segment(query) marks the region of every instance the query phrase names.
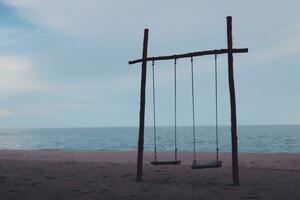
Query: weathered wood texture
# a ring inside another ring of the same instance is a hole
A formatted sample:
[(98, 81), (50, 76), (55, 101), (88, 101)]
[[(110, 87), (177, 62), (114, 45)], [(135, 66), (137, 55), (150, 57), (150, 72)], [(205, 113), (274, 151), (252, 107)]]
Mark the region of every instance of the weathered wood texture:
[[(137, 182), (142, 180), (143, 162), (144, 141), (144, 130), (145, 114), (146, 86), (146, 78), (147, 66), (147, 62), (143, 60), (142, 64), (141, 79), (141, 84), (140, 103), (140, 109), (139, 124), (139, 128), (138, 147), (137, 166), (137, 173), (136, 178)], [(142, 55), (143, 59), (147, 58), (148, 42), (149, 29), (145, 29), (144, 32), (143, 51)]]
[(195, 52), (187, 53), (183, 54), (171, 55), (165, 56), (151, 57), (140, 59), (135, 60), (127, 62), (130, 64), (134, 64), (139, 63), (144, 61), (142, 60), (150, 61), (165, 60), (178, 59), (194, 57), (212, 55), (224, 54), (233, 53), (246, 53), (248, 52), (248, 48), (241, 48), (237, 49), (223, 49), (211, 50)]
[(238, 186), (239, 186), (239, 179), (238, 158), (238, 153), (237, 132), (237, 128), (236, 111), (236, 107), (235, 90), (234, 81), (233, 60), (233, 54), (230, 50), (233, 48), (232, 31), (232, 17), (228, 16), (230, 17), (227, 17), (227, 43), (229, 52), (228, 55), (228, 72), (229, 88), (230, 96), (231, 116), (231, 131), (232, 151), (232, 167), (233, 185)]

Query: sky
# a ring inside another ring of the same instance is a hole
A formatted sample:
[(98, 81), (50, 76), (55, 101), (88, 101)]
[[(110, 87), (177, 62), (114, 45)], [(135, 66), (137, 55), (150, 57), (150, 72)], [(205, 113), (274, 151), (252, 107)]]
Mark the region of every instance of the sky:
[[(226, 16), (233, 16), (234, 48), (249, 48), (249, 54), (235, 54), (234, 61), (238, 124), (300, 124), (300, 15), (299, 10), (300, 4), (299, 0), (279, 1), (246, 1), (230, 0), (226, 1), (206, 0), (172, 0), (158, 1), (132, 0), (122, 1), (112, 0), (108, 1), (98, 0), (51, 0), (47, 1), (31, 0), (0, 0), (0, 128), (88, 127), (117, 126), (138, 126), (140, 81), (140, 65), (128, 65), (129, 60), (140, 58), (142, 53), (143, 28), (149, 28), (149, 56), (165, 55), (205, 50), (226, 48)], [(195, 81), (196, 125), (214, 125), (214, 63), (213, 56), (195, 58)], [(174, 98), (173, 61), (156, 62), (156, 82), (157, 125), (174, 125)], [(178, 60), (177, 82), (178, 90), (178, 125), (192, 125), (191, 83), (190, 64), (189, 59)], [(227, 56), (218, 56), (219, 112), (219, 122), (223, 125), (230, 125), (230, 109), (227, 70)], [(149, 64), (147, 79), (146, 125), (152, 126), (151, 66)]]

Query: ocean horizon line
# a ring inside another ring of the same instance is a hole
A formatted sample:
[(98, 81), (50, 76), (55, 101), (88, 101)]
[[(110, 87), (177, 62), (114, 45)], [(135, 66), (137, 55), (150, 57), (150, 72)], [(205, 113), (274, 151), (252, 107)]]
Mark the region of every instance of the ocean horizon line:
[[(0, 130), (10, 130), (29, 129), (79, 129), (83, 128), (87, 129), (92, 128), (90, 129), (97, 128), (137, 128), (140, 126), (73, 126), (75, 127), (67, 126), (58, 126), (56, 127), (10, 127), (0, 128)], [(246, 126), (300, 126), (300, 124), (238, 124), (237, 127)], [(196, 127), (215, 127), (215, 125), (213, 124), (211, 125), (196, 125)], [(174, 125), (156, 125), (156, 127), (174, 127)], [(229, 127), (232, 125), (228, 124), (220, 124), (217, 126), (222, 127)], [(193, 125), (177, 125), (177, 127), (190, 127)], [(154, 126), (150, 125), (145, 125), (145, 128), (151, 128)]]

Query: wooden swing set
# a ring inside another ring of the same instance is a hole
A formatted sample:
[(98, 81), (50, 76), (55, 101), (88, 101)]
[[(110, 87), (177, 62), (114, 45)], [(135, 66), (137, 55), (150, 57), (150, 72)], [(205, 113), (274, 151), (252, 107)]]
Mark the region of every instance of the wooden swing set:
[[(146, 82), (147, 62), (152, 60), (152, 81), (153, 113), (154, 154), (154, 161), (150, 163), (153, 165), (177, 165), (182, 162), (177, 158), (177, 108), (176, 110), (177, 103), (176, 99), (177, 95), (176, 82), (176, 65), (178, 59), (186, 58), (190, 58), (191, 66), (192, 88), (192, 97), (193, 141), (194, 159), (191, 168), (193, 169), (216, 168), (222, 166), (222, 161), (219, 160), (218, 133), (218, 99), (217, 70), (218, 66), (217, 57), (220, 54), (228, 54), (228, 74), (230, 98), (231, 116), (231, 132), (232, 154), (232, 169), (233, 185), (238, 186), (239, 184), (238, 155), (237, 130), (236, 113), (235, 87), (234, 85), (233, 56), (234, 53), (247, 53), (249, 48), (233, 48), (232, 31), (232, 16), (227, 16), (227, 49), (222, 49), (203, 51), (194, 52), (182, 54), (164, 56), (150, 57), (147, 56), (149, 30), (145, 28), (144, 33), (143, 50), (142, 59), (136, 59), (138, 60), (129, 61), (130, 64), (142, 63), (141, 80), (140, 108), (139, 125), (138, 149), (137, 164), (137, 171), (136, 180), (141, 182), (142, 178), (143, 162), (144, 140), (145, 105), (146, 89)], [(215, 114), (216, 148), (216, 160), (205, 163), (198, 163), (196, 159), (195, 118), (194, 99), (194, 74), (193, 70), (194, 66), (193, 58), (200, 56), (206, 56), (209, 55), (215, 55)], [(175, 112), (174, 125), (174, 160), (161, 161), (157, 157), (156, 133), (155, 98), (155, 62), (163, 60), (174, 60), (174, 108)]]

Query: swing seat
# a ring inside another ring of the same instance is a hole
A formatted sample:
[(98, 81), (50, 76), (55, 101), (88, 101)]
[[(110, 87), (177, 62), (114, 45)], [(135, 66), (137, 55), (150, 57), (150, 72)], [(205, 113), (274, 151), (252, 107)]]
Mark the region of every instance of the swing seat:
[(210, 162), (201, 163), (197, 163), (197, 162), (192, 164), (191, 168), (194, 169), (198, 169), (213, 168), (217, 168), (222, 167), (222, 161), (208, 161)]
[(151, 164), (153, 165), (157, 165), (155, 166), (160, 165), (177, 165), (181, 164), (181, 161), (177, 160), (171, 161), (173, 160), (169, 161), (159, 161), (155, 160), (157, 161), (152, 161)]

